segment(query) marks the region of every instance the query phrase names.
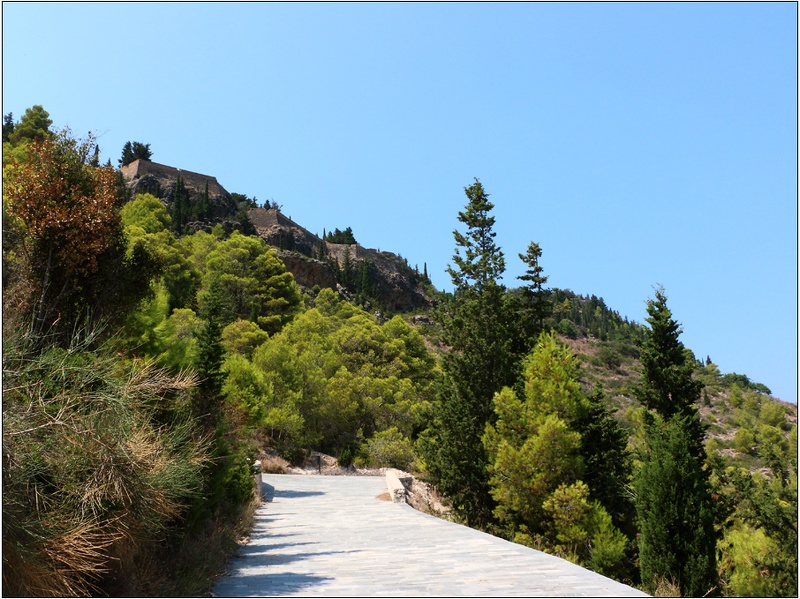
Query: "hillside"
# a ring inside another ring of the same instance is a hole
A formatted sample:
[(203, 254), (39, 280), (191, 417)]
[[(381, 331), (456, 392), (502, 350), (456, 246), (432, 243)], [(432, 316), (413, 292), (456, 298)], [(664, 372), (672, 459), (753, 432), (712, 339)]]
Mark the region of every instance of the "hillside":
[(433, 303), (424, 287), (431, 284), (396, 254), (363, 247), (359, 244), (344, 244), (325, 241), (285, 216), (277, 209), (252, 208), (247, 214), (259, 237), (278, 250), (289, 271), (293, 273), (299, 285), (309, 289), (315, 286), (335, 288), (336, 283), (357, 303), (371, 302), (381, 309), (393, 312), (406, 312), (429, 309)]
[[(715, 364), (702, 365), (698, 363), (694, 375), (705, 384), (702, 402), (699, 407), (702, 422), (708, 427), (707, 444), (734, 463), (769, 474), (768, 437), (778, 431), (789, 446), (791, 428), (797, 424), (797, 406), (756, 390), (752, 387), (743, 387), (721, 373)], [(588, 391), (599, 385), (603, 389), (606, 403), (618, 419), (628, 430), (633, 428), (640, 405), (632, 391), (639, 380), (641, 367), (637, 357), (619, 351), (621, 344), (604, 342), (594, 337), (571, 338), (562, 334), (560, 338), (580, 357), (582, 374), (581, 381)]]
[[(583, 296), (566, 289), (551, 289), (553, 313), (548, 323), (579, 358), (581, 365), (581, 382), (588, 393), (598, 385), (603, 391), (605, 403), (622, 425), (630, 432), (639, 426), (641, 407), (635, 396), (635, 388), (640, 378), (641, 366), (638, 357), (647, 328), (620, 315), (597, 296)], [(772, 396), (767, 386), (751, 380), (744, 374), (724, 373), (708, 358), (704, 361), (692, 356), (695, 378), (703, 382), (704, 388), (699, 409), (702, 422), (707, 426), (707, 446), (710, 455), (716, 452), (732, 463), (770, 476), (770, 461), (776, 445), (779, 453), (786, 453), (797, 441), (790, 436), (797, 423), (797, 405)]]
[(120, 169), (129, 198), (148, 193), (160, 199), (179, 223), (173, 226), (178, 233), (210, 229), (218, 223), (228, 233), (234, 230), (257, 235), (278, 251), (280, 257), (301, 287), (312, 294), (315, 287), (336, 289), (346, 298), (366, 307), (392, 313), (428, 309), (433, 305), (427, 289), (431, 282), (414, 270), (398, 255), (366, 248), (358, 244), (343, 244), (324, 241), (287, 217), (277, 208), (259, 208), (245, 196), (229, 193), (214, 177), (142, 159), (138, 159)]

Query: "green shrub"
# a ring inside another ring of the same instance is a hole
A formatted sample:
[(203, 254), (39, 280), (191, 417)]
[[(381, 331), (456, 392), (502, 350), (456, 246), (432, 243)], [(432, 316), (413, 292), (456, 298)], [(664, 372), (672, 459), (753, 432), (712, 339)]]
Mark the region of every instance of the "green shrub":
[(363, 449), (367, 464), (372, 467), (390, 467), (408, 471), (412, 468), (414, 461), (414, 454), (411, 441), (402, 434), (395, 426), (377, 433), (364, 444)]
[(733, 444), (735, 449), (739, 452), (745, 454), (750, 454), (754, 453), (756, 444), (755, 436), (752, 430), (744, 428), (741, 428), (736, 431)]
[(571, 321), (565, 318), (558, 323), (557, 327), (557, 331), (562, 334), (572, 339), (576, 339), (578, 335), (578, 330), (575, 324)]
[(622, 361), (622, 357), (614, 348), (604, 345), (599, 348), (596, 356), (599, 363), (604, 366), (610, 369), (620, 368)]

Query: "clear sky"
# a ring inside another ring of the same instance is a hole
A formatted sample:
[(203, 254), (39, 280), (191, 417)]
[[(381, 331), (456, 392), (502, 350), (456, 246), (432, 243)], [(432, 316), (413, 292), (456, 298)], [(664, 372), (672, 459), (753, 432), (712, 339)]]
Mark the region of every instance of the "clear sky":
[(226, 189), (282, 204), (287, 215), (315, 233), (350, 226), (362, 245), (399, 253), (422, 270), (424, 263), (438, 289), (451, 287), (445, 268), (452, 260), (457, 214), (467, 204), (463, 189), (479, 177), (495, 205), (497, 241), (507, 257), (506, 285), (515, 286), (524, 266), (517, 258), (531, 240), (540, 243), (549, 285), (598, 296), (623, 315), (642, 323), (655, 285), (664, 285), (673, 314), (684, 326), (683, 342), (700, 358), (711, 357), (724, 372), (744, 373), (786, 401), (797, 401), (797, 3), (289, 3), (4, 3), (3, 8), (3, 113), (19, 118), (33, 104), (42, 104), (58, 128), (68, 125), (77, 136), (97, 133), (103, 156), (115, 165), (127, 140), (150, 143), (154, 161), (215, 176)]

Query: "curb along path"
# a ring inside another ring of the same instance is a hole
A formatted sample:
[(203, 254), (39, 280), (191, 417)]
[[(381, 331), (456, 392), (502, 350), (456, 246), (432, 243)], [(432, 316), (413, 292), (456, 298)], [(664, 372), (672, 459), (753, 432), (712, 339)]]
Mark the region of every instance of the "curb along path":
[(376, 499), (387, 490), (385, 477), (277, 475), (262, 475), (265, 503), (257, 510), (249, 543), (238, 550), (226, 576), (219, 578), (212, 592), (216, 596), (594, 596), (647, 596), (639, 591), (558, 558), (417, 511), (406, 505)]

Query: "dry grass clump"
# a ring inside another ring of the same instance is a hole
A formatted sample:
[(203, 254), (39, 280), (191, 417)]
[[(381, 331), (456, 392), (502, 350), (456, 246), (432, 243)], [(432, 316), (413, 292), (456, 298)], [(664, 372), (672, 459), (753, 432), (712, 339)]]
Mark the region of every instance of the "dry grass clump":
[(288, 461), (281, 457), (276, 455), (271, 456), (266, 456), (261, 458), (261, 471), (265, 473), (276, 474), (285, 474), (290, 471), (291, 465)]
[(202, 469), (208, 460), (208, 442), (196, 434), (189, 417), (168, 407), (194, 383), (188, 375), (173, 377), (145, 362), (120, 363), (112, 356), (88, 350), (87, 345), (31, 351), (24, 341), (9, 339), (3, 346), (3, 589), (5, 595), (80, 595), (113, 592), (120, 581), (119, 573), (128, 569), (144, 548), (156, 544), (202, 486)]
[(653, 597), (682, 597), (682, 596), (679, 584), (675, 580), (671, 579), (662, 578), (658, 577), (653, 583), (654, 588), (653, 593)]

